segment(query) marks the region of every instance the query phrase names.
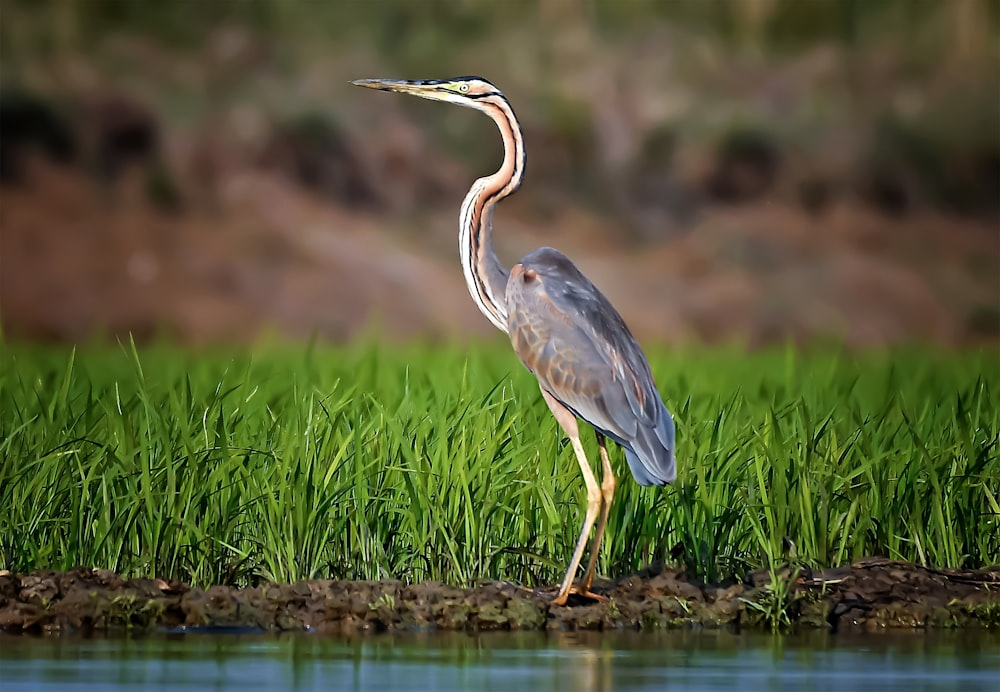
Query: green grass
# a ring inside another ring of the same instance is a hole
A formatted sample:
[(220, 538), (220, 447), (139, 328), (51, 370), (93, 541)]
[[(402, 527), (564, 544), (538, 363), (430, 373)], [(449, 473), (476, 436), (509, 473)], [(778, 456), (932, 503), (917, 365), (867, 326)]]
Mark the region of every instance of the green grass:
[[(436, 579), (462, 585), (483, 577), (549, 584), (561, 576), (583, 517), (584, 487), (571, 451), (542, 401), (533, 378), (500, 341), (470, 346), (282, 346), (251, 353), (191, 352), (164, 346), (79, 350), (1, 345), (0, 353), (0, 567), (17, 571), (90, 565), (130, 574), (182, 578), (202, 585), (318, 577)], [(617, 577), (654, 560), (686, 565), (701, 578), (713, 580), (783, 563), (789, 539), (801, 564), (829, 566), (873, 553), (940, 566), (1000, 563), (1000, 455), (998, 441), (1000, 371), (995, 352), (950, 354), (913, 350), (861, 355), (773, 350), (749, 354), (734, 349), (652, 351), (656, 379), (679, 424), (679, 482), (664, 488), (641, 488), (631, 481), (619, 449), (612, 453), (621, 481), (600, 561), (600, 573)], [(584, 443), (596, 459), (595, 443), (588, 433)]]

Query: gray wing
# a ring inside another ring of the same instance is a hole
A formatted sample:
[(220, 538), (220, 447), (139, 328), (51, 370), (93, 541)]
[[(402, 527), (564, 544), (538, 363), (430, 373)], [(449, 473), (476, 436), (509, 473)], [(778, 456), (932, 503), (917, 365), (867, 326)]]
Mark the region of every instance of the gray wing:
[(623, 446), (634, 477), (642, 485), (660, 485), (674, 481), (675, 475), (673, 419), (660, 398), (647, 359), (620, 315), (606, 298), (566, 257), (553, 250), (543, 247), (522, 259), (522, 266), (537, 273), (539, 279), (528, 285), (521, 280), (522, 273), (512, 274), (507, 291), (510, 338), (519, 358), (536, 376), (544, 389), (578, 416)]

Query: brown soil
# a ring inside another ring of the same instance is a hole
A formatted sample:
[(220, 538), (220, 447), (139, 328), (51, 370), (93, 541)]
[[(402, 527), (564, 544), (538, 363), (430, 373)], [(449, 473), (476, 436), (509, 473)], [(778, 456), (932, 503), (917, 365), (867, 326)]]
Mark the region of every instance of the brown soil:
[[(551, 591), (536, 591), (505, 582), (486, 582), (466, 590), (431, 582), (409, 585), (390, 580), (377, 582), (313, 580), (287, 585), (270, 584), (242, 590), (219, 585), (206, 589), (155, 579), (125, 579), (107, 570), (79, 568), (66, 572), (38, 571), (25, 575), (0, 572), (0, 631), (11, 633), (49, 633), (249, 628), (267, 631), (298, 630), (343, 634), (370, 631), (586, 630), (692, 628), (762, 629), (770, 626), (776, 600), (767, 571), (752, 573), (741, 583), (701, 586), (677, 570), (651, 568), (598, 589), (610, 598), (606, 603), (573, 598), (565, 608), (550, 605)], [(1000, 566), (978, 571), (930, 569), (902, 562), (871, 558), (842, 568), (781, 574), (789, 594), (778, 623), (795, 627), (870, 631), (970, 628), (1000, 629)]]
[[(494, 335), (492, 327), (479, 315), (464, 286), (455, 245), (457, 203), (422, 219), (422, 226), (330, 204), (267, 172), (247, 172), (230, 178), (216, 213), (196, 211), (167, 215), (152, 208), (127, 183), (106, 194), (81, 176), (48, 167), (35, 170), (29, 185), (3, 189), (0, 216), (0, 318), (7, 337), (73, 342), (100, 335), (141, 340), (162, 336), (194, 344), (254, 341), (273, 332), (295, 339), (313, 335), (336, 341), (356, 338), (376, 323), (385, 337), (436, 336), (442, 338)], [(1000, 246), (990, 225), (927, 213), (894, 220), (853, 205), (844, 205), (818, 218), (793, 207), (763, 204), (710, 209), (676, 237), (639, 248), (618, 242), (623, 231), (602, 217), (574, 207), (545, 221), (516, 199), (498, 213), (498, 250), (508, 265), (531, 247), (546, 244), (564, 250), (616, 304), (638, 338), (664, 342), (741, 340), (753, 344), (834, 338), (859, 347), (923, 340), (949, 345), (996, 341), (1000, 328), (996, 283)]]

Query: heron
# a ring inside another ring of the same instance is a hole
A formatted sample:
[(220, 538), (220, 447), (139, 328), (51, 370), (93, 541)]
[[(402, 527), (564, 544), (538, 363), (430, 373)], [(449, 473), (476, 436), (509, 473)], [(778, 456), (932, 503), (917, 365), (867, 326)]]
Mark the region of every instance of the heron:
[[(492, 324), (507, 335), (521, 363), (536, 376), (543, 399), (570, 441), (586, 486), (587, 504), (584, 522), (563, 581), (552, 603), (566, 606), (570, 594), (600, 601), (607, 598), (592, 591), (597, 561), (617, 483), (608, 455), (606, 438), (621, 446), (634, 479), (642, 486), (661, 486), (675, 481), (675, 424), (655, 384), (648, 360), (618, 311), (593, 283), (562, 253), (547, 246), (531, 251), (508, 271), (496, 255), (492, 238), (492, 216), (497, 204), (520, 188), (525, 172), (526, 154), (521, 127), (507, 98), (493, 83), (479, 76), (421, 80), (359, 79), (351, 84), (474, 108), (488, 115), (499, 129), (504, 149), (503, 163), (495, 173), (475, 180), (460, 207), (459, 248), (465, 280), (473, 301)], [(587, 422), (595, 431), (602, 468), (601, 484), (596, 477), (580, 439), (578, 419)], [(573, 584), (592, 530), (589, 564), (579, 585)]]

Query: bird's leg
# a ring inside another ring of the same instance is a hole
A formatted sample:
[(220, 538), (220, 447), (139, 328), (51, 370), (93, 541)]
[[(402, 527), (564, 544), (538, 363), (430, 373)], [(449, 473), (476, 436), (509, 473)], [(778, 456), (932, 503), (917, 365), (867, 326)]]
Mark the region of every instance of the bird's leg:
[(599, 512), (602, 500), (602, 493), (588, 461), (580, 439), (576, 418), (571, 412), (548, 393), (542, 390), (543, 397), (557, 420), (568, 436), (577, 458), (587, 489), (588, 502), (585, 519), (570, 563), (559, 591), (552, 603), (556, 605), (565, 605), (571, 591), (586, 596), (593, 596), (586, 590), (573, 590), (573, 580), (580, 563), (589, 535)]
[(600, 516), (596, 528), (591, 550), (591, 557), (580, 588), (581, 594), (589, 594), (594, 577), (600, 548), (616, 486), (616, 480), (609, 459), (604, 434), (596, 433), (603, 469), (603, 474), (601, 487), (603, 498)]
[(578, 568), (592, 528), (600, 510), (602, 497), (600, 488), (587, 459), (581, 443), (578, 437), (571, 437), (570, 441), (576, 454), (587, 488), (588, 503), (584, 523), (570, 563), (556, 598), (551, 602), (555, 605), (565, 605), (570, 593), (578, 593), (585, 596), (590, 595), (587, 589), (580, 590), (573, 587), (573, 580)]

